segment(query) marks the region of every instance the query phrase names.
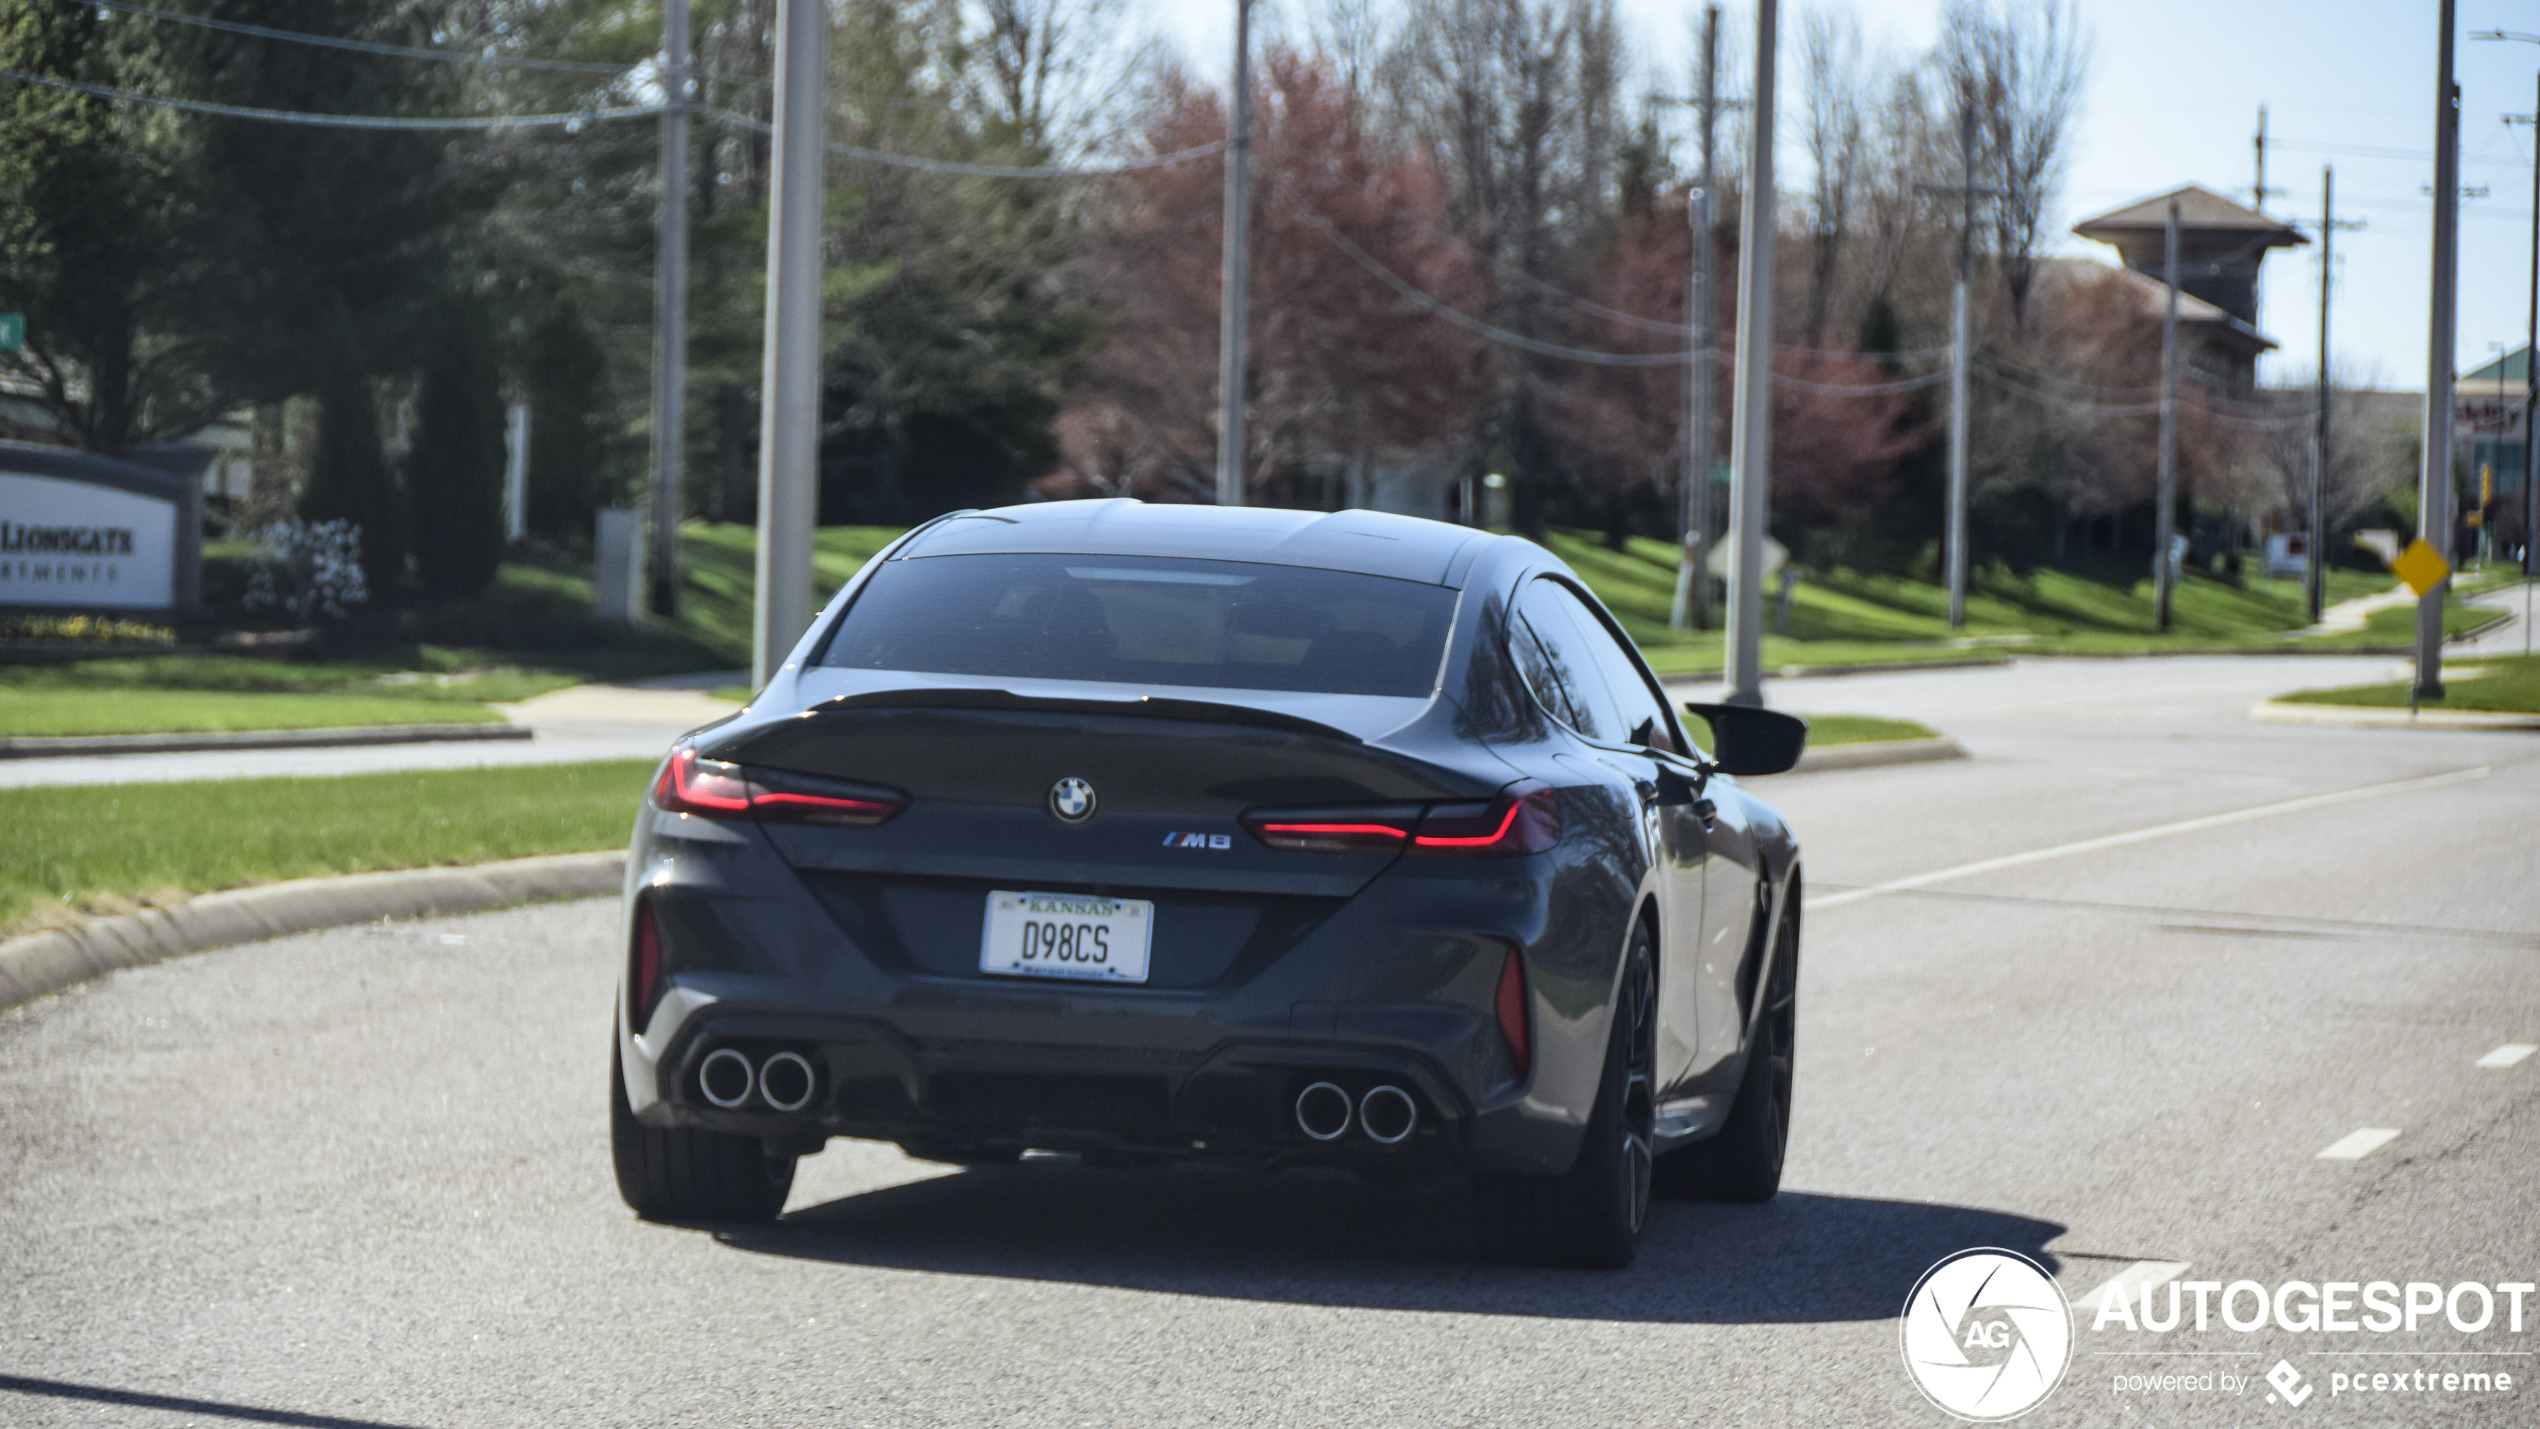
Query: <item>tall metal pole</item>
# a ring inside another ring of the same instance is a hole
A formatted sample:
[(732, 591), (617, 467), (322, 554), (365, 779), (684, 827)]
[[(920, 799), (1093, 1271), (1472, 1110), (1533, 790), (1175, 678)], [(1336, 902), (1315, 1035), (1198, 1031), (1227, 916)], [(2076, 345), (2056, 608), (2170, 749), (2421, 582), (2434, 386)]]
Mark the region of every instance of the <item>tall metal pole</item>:
[(1691, 355), (1686, 374), (1685, 479), (1680, 501), (1680, 561), (1671, 619), (1672, 628), (1708, 628), (1707, 540), (1712, 531), (1709, 477), (1714, 464), (1712, 274), (1716, 264), (1715, 134), (1719, 102), (1716, 87), (1720, 7), (1713, 3), (1705, 8), (1701, 79), (1698, 92), (1700, 160), (1699, 185), (1689, 200), (1690, 249), (1686, 323)]
[(1963, 628), (1969, 561), (1968, 502), (1968, 456), (1971, 385), (1971, 304), (1972, 238), (1975, 192), (1972, 168), (1975, 117), (1971, 96), (1962, 96), (1961, 137), (1961, 172), (1962, 224), (1957, 277), (1953, 295), (1951, 407), (1948, 429), (1948, 480), (1945, 542), (1945, 571), (1948, 594), (1948, 622), (1951, 629)]
[(2307, 599), (2310, 623), (2316, 625), (2321, 620), (2324, 603), (2324, 572), (2326, 560), (2325, 479), (2332, 456), (2332, 396), (2330, 332), (2331, 296), (2334, 278), (2333, 235), (2336, 226), (2333, 202), (2333, 165), (2324, 165), (2321, 231), (2321, 272), (2316, 393), (2316, 422), (2313, 465), (2309, 482)]
[(1761, 705), (1762, 576), (1764, 529), (1769, 512), (1775, 222), (1774, 149), (1778, 0), (1758, 0), (1747, 191), (1742, 217), (1732, 436), (1732, 540), (1728, 596), (1726, 700), (1733, 703)]
[(654, 383), (652, 410), (652, 528), (649, 608), (660, 617), (676, 616), (680, 580), (679, 529), (683, 503), (685, 359), (688, 246), (688, 114), (691, 61), (688, 0), (663, 0), (664, 98), (660, 135)]
[(2171, 551), (2174, 540), (2176, 478), (2177, 404), (2179, 378), (2178, 307), (2179, 289), (2180, 203), (2175, 197), (2168, 202), (2165, 257), (2166, 302), (2163, 331), (2159, 449), (2155, 522), (2155, 584), (2158, 631), (2168, 633), (2172, 624), (2173, 574)]
[(1253, 0), (1235, 0), (1236, 18), (1228, 124), (1222, 251), (1220, 391), (1217, 499), (1220, 505), (1239, 506), (1246, 501), (1245, 458), (1246, 330), (1248, 312), (1249, 104), (1249, 21)]
[[(2459, 94), (2454, 69), (2455, 0), (2439, 0), (2433, 234), (2429, 329), (2429, 364), (2422, 447), (2419, 535), (2449, 558), (2451, 528), (2453, 382), (2457, 264)], [(2419, 600), (2414, 646), (2416, 667), (2411, 696), (2417, 700), (2441, 699), (2442, 614), (2450, 583), (2447, 579), (2428, 590)]]
[[(2526, 447), (2522, 493), (2526, 527), (2523, 554), (2523, 570), (2527, 583), (2540, 575), (2540, 529), (2540, 95), (2536, 95), (2534, 118), (2535, 153), (2533, 233), (2531, 247), (2531, 276), (2526, 346)], [(2526, 639), (2530, 634), (2530, 621), (2526, 618)]]
[(764, 687), (811, 622), (821, 389), (820, 351), (828, 29), (824, 0), (777, 0), (772, 188), (767, 278), (753, 649), (753, 682)]

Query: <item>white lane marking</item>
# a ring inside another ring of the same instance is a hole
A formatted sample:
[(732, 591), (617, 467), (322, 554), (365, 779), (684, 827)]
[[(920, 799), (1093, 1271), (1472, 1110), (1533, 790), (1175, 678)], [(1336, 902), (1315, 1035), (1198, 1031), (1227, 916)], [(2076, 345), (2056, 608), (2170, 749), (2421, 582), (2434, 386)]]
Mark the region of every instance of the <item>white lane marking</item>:
[(2139, 1299), (2143, 1293), (2175, 1279), (2192, 1267), (2190, 1262), (2139, 1261), (2125, 1267), (2084, 1296), (2074, 1296), (2071, 1303), (2077, 1319), (2096, 1316), (2112, 1291), (2130, 1303)]
[(2263, 805), (1989, 859), (1807, 900), (1809, 912), (1835, 907), (1879, 896), (2055, 859), (2386, 795), (2438, 788), (2485, 778), (2492, 767), (2482, 766), (2429, 777), (2371, 785)]
[(2540, 1051), (2540, 1045), (2507, 1043), (2498, 1047), (2476, 1060), (2474, 1066), (2481, 1068), (2509, 1068)]
[(2354, 1161), (2364, 1157), (2399, 1136), (2401, 1131), (2391, 1128), (2365, 1127), (2352, 1132), (2318, 1153), (2316, 1159)]

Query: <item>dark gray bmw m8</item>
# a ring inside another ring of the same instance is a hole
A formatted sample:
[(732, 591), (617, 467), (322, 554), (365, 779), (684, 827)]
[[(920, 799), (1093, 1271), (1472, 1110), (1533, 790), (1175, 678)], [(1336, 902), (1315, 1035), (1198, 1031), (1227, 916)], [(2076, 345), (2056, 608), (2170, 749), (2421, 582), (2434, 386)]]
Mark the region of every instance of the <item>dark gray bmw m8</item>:
[(1484, 1252), (1530, 1263), (1617, 1267), (1631, 1259), (1652, 1193), (1760, 1201), (1778, 1189), (1790, 1108), (1802, 891), (1797, 844), (1779, 817), (1737, 783), (1795, 762), (1806, 726), (1764, 709), (1699, 705), (1711, 749), (1697, 745), (1619, 625), (1560, 560), (1527, 540), (1390, 514), (1146, 505), (1124, 500), (1051, 503), (951, 515), (912, 530), (858, 572), (745, 710), (685, 737), (664, 762), (637, 819), (628, 866), (612, 1121), (617, 1181), (638, 1214), (673, 1221), (765, 1221), (780, 1213), (797, 1159), (837, 1136), (890, 1140), (923, 1159), (984, 1165), (1044, 1148), (1115, 1166), (1190, 1160), (1469, 1179)]

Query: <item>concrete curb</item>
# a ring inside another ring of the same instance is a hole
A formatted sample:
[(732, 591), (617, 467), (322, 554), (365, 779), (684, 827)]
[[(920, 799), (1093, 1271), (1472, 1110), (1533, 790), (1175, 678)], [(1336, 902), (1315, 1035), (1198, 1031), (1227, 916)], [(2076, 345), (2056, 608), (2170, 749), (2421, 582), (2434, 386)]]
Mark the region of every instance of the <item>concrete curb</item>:
[(534, 731), (523, 725), (493, 723), (401, 725), (296, 730), (60, 737), (20, 737), (0, 739), (0, 759), (46, 758), (240, 750), (347, 747), (406, 743), (532, 739)]
[(0, 942), (0, 1008), (14, 1006), (113, 971), (218, 947), (384, 918), (460, 914), (529, 901), (614, 894), (623, 886), (624, 851), (527, 858), (475, 866), (411, 870), (311, 879), (205, 895), (169, 908), (105, 918)]
[(2271, 700), (2254, 705), (2247, 714), (2251, 721), (2345, 728), (2389, 728), (2461, 731), (2466, 730), (2516, 731), (2540, 730), (2540, 714), (2441, 710), (2423, 710), (2412, 715), (2407, 709), (2293, 703)]
[(1969, 758), (1967, 751), (1953, 738), (1942, 736), (1932, 738), (1847, 744), (1805, 749), (1797, 765), (1788, 773), (1799, 774), (1870, 768)]

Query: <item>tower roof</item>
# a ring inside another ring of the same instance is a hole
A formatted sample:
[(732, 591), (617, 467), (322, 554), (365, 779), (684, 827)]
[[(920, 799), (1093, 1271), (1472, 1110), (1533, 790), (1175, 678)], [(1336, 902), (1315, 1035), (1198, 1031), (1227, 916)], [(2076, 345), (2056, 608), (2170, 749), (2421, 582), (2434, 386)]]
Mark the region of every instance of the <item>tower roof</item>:
[(2072, 231), (2079, 236), (2122, 246), (2121, 239), (2166, 230), (2169, 200), (2179, 200), (2181, 231), (2228, 232), (2259, 240), (2265, 247), (2306, 245), (2310, 240), (2288, 224), (2193, 183), (2075, 223)]

